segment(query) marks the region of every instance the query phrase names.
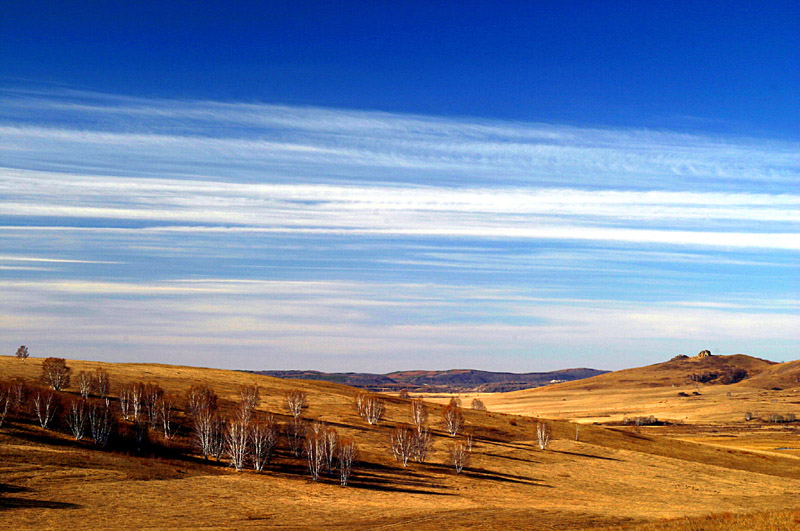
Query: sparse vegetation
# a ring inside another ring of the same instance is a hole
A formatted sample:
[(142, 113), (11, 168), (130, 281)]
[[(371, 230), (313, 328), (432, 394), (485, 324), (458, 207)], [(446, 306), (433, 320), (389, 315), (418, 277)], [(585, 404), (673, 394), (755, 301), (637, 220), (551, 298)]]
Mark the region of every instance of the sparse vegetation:
[(19, 359), (24, 363), (25, 361), (29, 356), (29, 351), (28, 349), (24, 344), (17, 349), (15, 356)]
[(298, 419), (304, 407), (307, 407), (307, 396), (305, 392), (298, 389), (293, 389), (286, 393), (286, 405), (289, 412), (295, 419)]
[(465, 442), (461, 441), (456, 441), (451, 445), (450, 454), (450, 460), (457, 474), (460, 474), (468, 462), (470, 453)]
[(445, 426), (451, 437), (455, 437), (461, 430), (464, 424), (464, 416), (455, 398), (442, 410), (442, 416)]
[(53, 390), (58, 391), (69, 387), (71, 370), (66, 364), (66, 360), (61, 358), (49, 357), (42, 362), (41, 369), (41, 381), (52, 388)]
[(552, 432), (549, 426), (542, 422), (537, 422), (536, 427), (536, 434), (537, 440), (540, 450), (546, 450), (551, 438), (551, 434)]
[[(30, 469), (42, 465), (60, 481), (34, 483), (30, 498), (57, 500), (78, 490), (86, 507), (61, 517), (71, 525), (75, 517), (102, 527), (87, 509), (97, 510), (101, 503), (116, 503), (117, 495), (100, 497), (85, 488), (85, 478), (95, 474), (137, 508), (114, 521), (132, 525), (149, 515), (168, 510), (198, 509), (203, 525), (234, 528), (245, 520), (266, 519), (266, 513), (251, 507), (267, 507), (293, 492), (293, 503), (282, 507), (280, 517), (289, 527), (311, 522), (331, 525), (349, 519), (354, 529), (405, 520), (421, 511), (436, 525), (474, 525), (482, 519), (507, 526), (536, 514), (538, 520), (554, 527), (580, 528), (624, 521), (610, 514), (597, 521), (560, 508), (558, 526), (547, 508), (556, 489), (560, 500), (585, 500), (587, 493), (578, 478), (587, 470), (601, 481), (612, 476), (627, 491), (605, 493), (629, 522), (707, 510), (701, 499), (681, 498), (680, 512), (665, 501), (685, 489), (704, 488), (690, 478), (703, 476), (704, 467), (713, 466), (715, 477), (722, 476), (720, 510), (735, 509), (736, 496), (747, 495), (755, 511), (787, 503), (794, 484), (795, 461), (772, 454), (755, 459), (745, 452), (720, 450), (718, 437), (713, 448), (660, 436), (661, 430), (684, 434), (700, 428), (670, 424), (647, 432), (647, 437), (631, 436), (630, 430), (586, 424), (580, 426), (580, 443), (576, 443), (579, 425), (551, 420), (541, 421), (557, 441), (544, 447), (549, 451), (530, 458), (530, 441), (538, 445), (538, 424), (527, 417), (460, 412), (470, 420), (453, 439), (428, 427), (427, 414), (439, 416), (449, 405), (384, 399), (386, 427), (372, 427), (353, 421), (352, 404), (357, 392), (346, 389), (304, 387), (313, 401), (303, 417), (324, 417), (327, 423), (309, 423), (290, 414), (282, 420), (297, 421), (301, 451), (297, 452), (278, 434), (291, 432), (288, 424), (279, 428), (273, 416), (263, 411), (251, 411), (244, 444), (229, 444), (243, 415), (241, 388), (254, 383), (251, 376), (219, 371), (217, 377), (198, 369), (185, 370), (196, 377), (180, 381), (170, 374), (130, 367), (112, 369), (119, 390), (131, 389), (145, 377), (138, 423), (133, 420), (132, 403), (129, 421), (122, 420), (115, 390), (109, 400), (79, 398), (80, 386), (70, 392), (48, 391), (64, 405), (43, 432), (32, 401), (23, 398), (24, 408), (15, 409), (12, 389), (7, 418), (0, 433), (0, 456), (13, 472), (20, 462)], [(236, 475), (236, 492), (248, 493), (248, 514), (211, 512), (203, 496), (230, 497), (234, 470), (247, 466), (265, 473)], [(211, 443), (206, 458), (220, 459), (231, 468), (202, 464), (190, 410), (213, 412)], [(358, 487), (358, 504), (344, 498), (320, 511), (319, 502), (328, 498), (325, 487), (334, 478), (338, 484)], [(490, 492), (497, 496), (492, 508), (478, 516), (465, 514), (452, 521), (451, 503), (475, 503)], [(265, 392), (260, 381), (262, 408), (281, 412), (291, 381)], [(406, 457), (387, 452), (398, 420), (410, 421)], [(724, 392), (706, 391), (703, 398), (733, 409), (743, 403), (758, 406), (745, 391), (736, 389), (737, 402), (729, 406)], [(780, 452), (793, 453), (789, 427), (770, 423), (756, 425), (755, 432), (785, 433)], [(24, 375), (35, 374), (43, 360), (34, 359), (5, 374), (10, 388)], [(639, 508), (648, 506), (649, 499), (637, 494), (639, 484), (665, 493), (655, 495), (663, 510), (656, 516)], [(156, 402), (157, 430), (151, 430), (148, 384), (162, 389)], [(357, 450), (354, 435), (358, 437), (366, 472), (351, 480)], [(20, 517), (36, 509), (23, 508), (5, 513), (14, 528), (20, 528)], [(73, 361), (76, 373), (94, 374), (98, 365)], [(209, 400), (174, 400), (176, 396), (187, 396), (191, 386)], [(85, 417), (82, 440), (75, 442), (81, 415), (75, 404), (83, 404)], [(297, 496), (298, 489), (315, 488), (312, 497)], [(303, 476), (324, 484), (300, 487)], [(381, 522), (362, 503), (381, 509)], [(127, 494), (147, 484), (147, 496)], [(309, 439), (318, 439), (317, 451), (308, 452)], [(132, 482), (125, 478), (164, 479), (157, 482)], [(770, 403), (771, 391), (765, 390), (760, 402)], [(120, 480), (109, 479), (109, 471), (121, 471)], [(45, 510), (38, 517), (56, 526)], [(674, 388), (663, 392), (678, 403)], [(733, 413), (742, 430), (742, 410)], [(169, 428), (164, 432), (163, 411), (167, 411)], [(784, 422), (791, 419), (790, 413), (781, 413)], [(743, 473), (749, 469), (760, 472), (754, 476)], [(629, 450), (622, 462), (618, 452)], [(171, 495), (182, 488), (180, 499)], [(52, 444), (57, 451), (42, 451)]]

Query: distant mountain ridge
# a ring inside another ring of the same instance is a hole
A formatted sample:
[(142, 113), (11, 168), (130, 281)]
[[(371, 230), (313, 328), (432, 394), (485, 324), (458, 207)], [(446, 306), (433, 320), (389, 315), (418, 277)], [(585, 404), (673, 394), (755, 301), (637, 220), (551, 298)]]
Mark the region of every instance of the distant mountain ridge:
[(467, 369), (458, 369), (439, 371), (399, 371), (386, 374), (360, 373), (349, 372), (343, 373), (328, 373), (317, 371), (292, 370), (288, 371), (249, 371), (251, 372), (281, 378), (291, 378), (333, 382), (375, 391), (397, 391), (404, 389), (411, 391), (438, 392), (502, 392), (519, 390), (547, 385), (553, 383), (579, 380), (607, 373), (608, 371), (586, 368), (575, 368), (544, 372), (521, 373), (497, 372)]

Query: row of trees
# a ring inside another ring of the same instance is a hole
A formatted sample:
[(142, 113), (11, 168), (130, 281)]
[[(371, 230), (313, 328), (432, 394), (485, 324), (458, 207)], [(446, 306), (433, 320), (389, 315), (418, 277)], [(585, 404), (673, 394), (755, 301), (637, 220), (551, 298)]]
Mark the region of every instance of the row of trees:
[[(41, 380), (49, 388), (29, 387), (20, 381), (0, 385), (0, 426), (11, 408), (20, 409), (26, 394), (30, 395), (30, 412), (41, 428), (51, 429), (60, 413), (61, 423), (77, 441), (90, 437), (99, 446), (107, 446), (113, 434), (123, 432), (135, 442), (138, 451), (148, 442), (148, 432), (159, 431), (165, 441), (172, 441), (182, 429), (202, 458), (229, 459), (230, 465), (238, 470), (249, 467), (262, 472), (283, 440), (290, 454), (298, 458), (303, 457), (313, 480), (318, 480), (324, 472), (332, 476), (337, 470), (342, 486), (347, 484), (358, 454), (356, 443), (351, 437), (340, 437), (336, 429), (319, 421), (309, 422), (300, 417), (308, 402), (306, 392), (299, 390), (288, 391), (284, 399), (289, 418), (285, 423), (279, 423), (273, 414), (256, 411), (261, 402), (259, 385), (242, 386), (231, 414), (229, 402), (224, 416), (220, 411), (218, 395), (207, 385), (192, 385), (182, 398), (168, 394), (157, 384), (140, 382), (121, 385), (115, 402), (110, 398), (110, 375), (101, 369), (92, 372), (80, 371), (75, 378), (80, 398), (65, 398), (58, 392), (69, 386), (71, 371), (62, 358), (46, 358), (42, 364)], [(433, 448), (428, 406), (420, 399), (410, 401), (410, 423), (397, 426), (390, 433), (389, 448), (396, 461), (406, 467), (411, 459), (424, 464)], [(458, 474), (467, 464), (473, 448), (473, 436), (463, 433), (465, 421), (459, 402), (454, 398), (441, 411), (442, 426), (454, 440), (449, 447), (449, 459)], [(355, 398), (355, 410), (370, 425), (379, 425), (386, 411), (385, 400), (374, 393), (360, 392)], [(540, 422), (537, 426), (537, 436), (540, 448), (544, 450), (549, 442), (550, 430)], [(483, 405), (472, 402), (473, 409), (481, 410)], [(182, 415), (179, 406), (182, 401), (184, 407)]]
[(255, 409), (260, 404), (260, 392), (257, 385), (245, 386), (240, 389), (240, 401), (236, 407), (233, 417), (223, 418), (217, 411), (217, 396), (212, 389), (206, 386), (192, 386), (187, 393), (187, 410), (192, 418), (193, 434), (196, 446), (205, 459), (213, 457), (218, 460), (225, 454), (230, 460), (230, 465), (240, 471), (249, 465), (260, 472), (270, 461), (283, 433), (291, 454), (297, 457), (304, 456), (310, 475), (315, 482), (325, 469), (331, 475), (338, 470), (340, 485), (347, 485), (357, 458), (358, 450), (354, 439), (347, 437), (339, 437), (337, 430), (318, 421), (309, 424), (300, 417), (300, 413), (307, 404), (306, 394), (298, 389), (286, 393), (286, 406), (292, 418), (282, 427), (271, 413), (256, 413)]

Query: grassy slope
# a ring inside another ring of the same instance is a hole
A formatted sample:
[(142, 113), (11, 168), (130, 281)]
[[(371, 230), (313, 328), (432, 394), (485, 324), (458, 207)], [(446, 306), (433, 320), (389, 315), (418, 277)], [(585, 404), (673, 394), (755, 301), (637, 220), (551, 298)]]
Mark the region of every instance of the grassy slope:
[[(619, 421), (626, 416), (654, 415), (660, 419), (690, 422), (711, 422), (728, 423), (741, 421), (746, 411), (754, 411), (765, 414), (773, 412), (783, 414), (796, 408), (797, 391), (800, 387), (796, 380), (800, 373), (800, 364), (793, 362), (778, 364), (743, 355), (693, 358), (609, 373), (583, 380), (516, 392), (488, 395), (481, 398), (492, 411), (593, 422)], [(725, 370), (738, 367), (747, 370), (749, 377), (736, 384), (696, 384), (688, 381), (688, 374)], [(781, 392), (768, 391), (775, 386), (781, 386)]]
[[(156, 381), (169, 392), (181, 393), (192, 383), (203, 382), (213, 386), (223, 400), (234, 400), (239, 385), (256, 382), (266, 390), (261, 409), (283, 413), (283, 394), (295, 386), (307, 390), (310, 404), (303, 417), (325, 420), (357, 438), (363, 456), (351, 488), (342, 489), (329, 479), (316, 484), (307, 479), (302, 462), (282, 453), (264, 474), (238, 473), (223, 466), (208, 465), (194, 458), (172, 459), (133, 456), (101, 451), (27, 424), (0, 428), (0, 476), (6, 487), (0, 497), (0, 516), (11, 527), (174, 527), (261, 527), (265, 526), (375, 528), (412, 525), (421, 529), (449, 527), (492, 528), (525, 524), (541, 528), (585, 528), (685, 516), (700, 516), (721, 511), (765, 511), (794, 506), (800, 483), (795, 477), (798, 461), (790, 456), (760, 454), (658, 436), (658, 431), (643, 430), (641, 434), (589, 425), (581, 428), (578, 441), (574, 441), (575, 426), (563, 421), (551, 421), (555, 437), (550, 450), (543, 452), (534, 447), (534, 419), (466, 410), (467, 423), (476, 434), (477, 444), (471, 465), (458, 477), (445, 463), (450, 439), (440, 432), (438, 406), (431, 405), (431, 421), (438, 430), (431, 462), (400, 468), (387, 452), (389, 435), (394, 424), (409, 421), (407, 402), (393, 398), (390, 402), (386, 421), (379, 427), (368, 427), (353, 411), (352, 400), (357, 390), (332, 383), (284, 380), (230, 371), (160, 365), (121, 364), (69, 361), (75, 372), (104, 366), (112, 375), (112, 395), (120, 382)], [(31, 358), (24, 364), (10, 357), (0, 357), (0, 378), (22, 376), (32, 380), (38, 374), (40, 360)]]

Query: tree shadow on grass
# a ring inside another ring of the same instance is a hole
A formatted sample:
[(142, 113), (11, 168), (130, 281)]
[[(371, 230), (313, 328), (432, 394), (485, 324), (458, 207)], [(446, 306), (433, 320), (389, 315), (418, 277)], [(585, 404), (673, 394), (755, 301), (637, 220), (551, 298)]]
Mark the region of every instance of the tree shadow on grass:
[(0, 497), (0, 511), (12, 509), (25, 508), (63, 509), (77, 509), (82, 507), (74, 503), (18, 498)]
[(74, 509), (82, 507), (73, 503), (39, 500), (15, 497), (8, 497), (4, 495), (7, 493), (16, 493), (31, 492), (31, 488), (1, 483), (0, 484), (0, 511), (19, 508), (36, 508), (59, 509)]
[[(536, 478), (511, 474), (508, 474), (476, 467), (464, 467), (461, 473), (461, 475), (477, 479), (511, 483), (532, 485), (541, 487), (552, 488), (551, 486), (540, 482)], [(440, 464), (429, 464), (428, 468), (437, 469), (442, 472), (455, 473), (453, 467)]]
[(550, 450), (550, 452), (555, 453), (569, 455), (573, 456), (590, 458), (595, 459), (611, 461), (621, 461), (620, 459), (611, 457), (602, 456), (594, 455), (583, 453), (573, 452), (561, 450)]

